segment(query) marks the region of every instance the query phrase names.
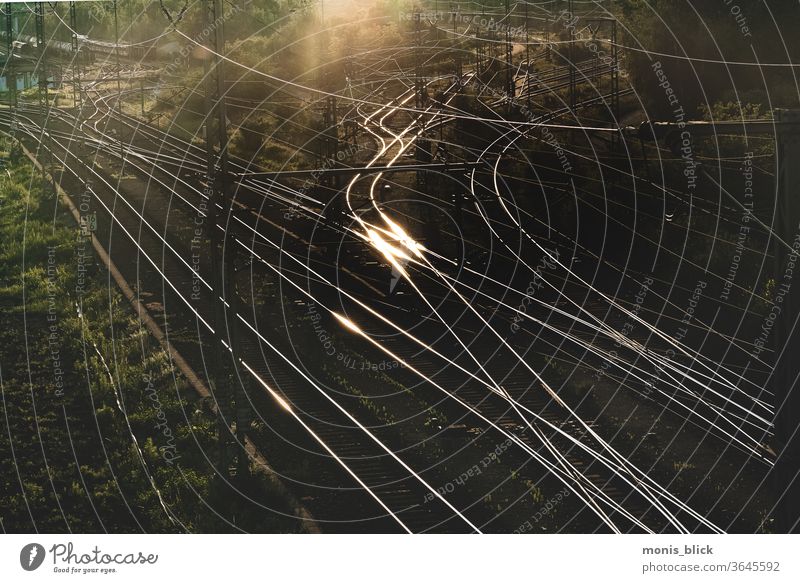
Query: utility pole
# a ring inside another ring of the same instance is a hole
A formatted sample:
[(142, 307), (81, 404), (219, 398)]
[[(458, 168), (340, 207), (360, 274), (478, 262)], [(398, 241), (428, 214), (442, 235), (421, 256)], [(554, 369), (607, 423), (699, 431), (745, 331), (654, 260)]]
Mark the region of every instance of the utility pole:
[[(248, 409), (244, 407), (246, 399), (239, 399), (239, 390), (243, 388), (244, 379), (237, 366), (241, 353), (237, 316), (240, 312), (236, 286), (235, 249), (236, 242), (232, 232), (232, 197), (228, 163), (228, 134), (225, 95), (224, 60), (220, 57), (225, 47), (221, 0), (204, 0), (204, 25), (211, 31), (207, 43), (205, 107), (206, 111), (205, 128), (206, 132), (208, 196), (209, 201), (206, 215), (211, 275), (213, 282), (214, 323), (215, 345), (212, 350), (215, 367), (215, 378), (210, 383), (218, 408), (218, 429), (220, 464), (223, 471), (244, 477), (248, 471), (248, 461), (244, 451), (244, 443), (250, 422)], [(235, 436), (240, 446), (233, 450), (231, 422), (236, 418)], [(218, 225), (224, 226), (224, 236), (220, 236)], [(234, 454), (238, 463), (232, 465)]]
[[(615, 18), (611, 22), (611, 47), (612, 61), (611, 82), (612, 104), (612, 109), (616, 125), (620, 124), (619, 78), (620, 63), (619, 62), (619, 49), (617, 39), (617, 22)], [(618, 151), (621, 137), (618, 133), (613, 133), (611, 139), (611, 144), (612, 152)]]
[[(321, 62), (327, 64), (318, 68), (317, 84), (320, 90), (327, 93), (323, 99), (321, 115), (322, 123), (315, 141), (319, 145), (315, 149), (317, 153), (317, 169), (335, 170), (338, 165), (337, 155), (340, 147), (338, 108), (337, 98), (334, 94), (335, 84), (331, 82), (333, 72), (328, 64), (329, 60), (329, 40), (327, 35), (318, 35), (318, 54)], [(338, 173), (326, 171), (319, 178), (319, 185), (329, 192), (338, 193)], [(331, 210), (337, 218), (341, 209), (339, 197), (333, 196)], [(345, 63), (345, 76), (349, 77), (349, 63)]]
[(71, 35), (71, 46), (73, 57), (72, 65), (73, 97), (73, 102), (76, 109), (77, 116), (80, 117), (82, 107), (81, 63), (80, 44), (80, 40), (78, 36), (77, 11), (77, 4), (75, 0), (71, 0), (69, 8)]
[[(134, 18), (133, 17), (133, 8), (134, 2), (128, 2), (128, 20), (127, 33), (126, 37), (128, 44), (130, 44), (135, 41), (132, 37), (132, 30)], [(130, 52), (129, 57), (133, 56)]]
[(476, 73), (479, 79), (483, 78), (482, 77), (483, 69), (483, 43), (480, 34), (480, 26), (476, 24), (476, 30), (475, 34), (476, 42)]
[(551, 54), (550, 35), (550, 30), (551, 26), (550, 23), (549, 14), (545, 16), (545, 46), (546, 44), (545, 53), (545, 58), (549, 63), (552, 58)]
[(120, 178), (124, 171), (125, 160), (122, 133), (122, 103), (121, 80), (121, 69), (119, 49), (119, 45), (120, 41), (119, 36), (117, 0), (113, 0), (113, 9), (115, 36), (115, 60), (117, 84), (117, 106), (119, 118), (118, 123), (118, 133), (117, 137), (119, 145), (120, 155)]
[[(588, 19), (588, 26), (592, 34), (592, 38), (593, 44), (597, 39), (597, 34), (601, 29), (604, 24), (609, 24), (611, 61), (610, 70), (610, 109), (613, 119), (614, 125), (619, 126), (620, 122), (619, 77), (620, 64), (619, 63), (619, 49), (617, 41), (617, 22), (615, 18), (610, 17)], [(595, 52), (592, 76), (597, 80), (600, 76), (600, 67), (599, 54)], [(610, 149), (612, 153), (618, 151), (620, 140), (620, 133), (612, 133)], [(611, 175), (613, 180), (615, 175)]]
[[(323, 113), (323, 158), (321, 167), (326, 168), (330, 165), (336, 166), (337, 162), (337, 154), (339, 150), (338, 118), (337, 109), (337, 101), (336, 96), (331, 94), (326, 96), (325, 101), (325, 107)], [(325, 172), (321, 178), (327, 187), (334, 189), (338, 188), (338, 178), (336, 173)]]
[(44, 19), (46, 7), (44, 2), (37, 2), (34, 7), (36, 40), (39, 54), (39, 62), (37, 66), (37, 77), (39, 93), (39, 101), (42, 115), (47, 116), (49, 107), (48, 82), (48, 74), (46, 54), (45, 21)]
[[(421, 26), (421, 16), (419, 12), (414, 12), (415, 34), (415, 102), (420, 130), (422, 126), (422, 110), (426, 103), (426, 89), (423, 77), (421, 49), (422, 49)], [(417, 139), (416, 151), (418, 161), (422, 161), (420, 157), (424, 155), (422, 150), (423, 136), (421, 132)], [(417, 171), (417, 181), (418, 187), (424, 186), (426, 175), (423, 171)]]
[(413, 14), (414, 25), (415, 27), (414, 33), (415, 37), (415, 49), (414, 53), (415, 67), (415, 104), (417, 109), (421, 109), (424, 104), (424, 85), (422, 72), (421, 39), (421, 16), (418, 11)]
[(800, 179), (800, 121), (800, 110), (775, 110), (776, 152), (776, 187), (775, 232), (782, 241), (774, 240), (775, 291), (782, 299), (780, 316), (775, 320), (773, 348), (777, 357), (770, 385), (775, 397), (776, 415), (774, 425), (777, 458), (773, 470), (774, 478), (773, 483), (778, 501), (774, 512), (776, 533), (800, 532), (800, 486), (797, 475), (800, 464), (800, 436), (797, 431), (800, 424), (800, 387), (797, 357), (800, 352), (800, 282), (793, 280), (789, 265), (797, 262), (797, 246), (792, 254), (783, 242), (792, 247), (800, 234), (800, 205), (797, 198), (796, 189)]
[(531, 100), (530, 89), (530, 74), (531, 70), (530, 49), (528, 3), (525, 2), (524, 12), (525, 24), (525, 38), (526, 60), (526, 69), (524, 89), (526, 92), (526, 106), (528, 111), (530, 111)]
[(50, 135), (47, 128), (50, 114), (48, 69), (47, 62), (47, 45), (45, 31), (45, 16), (46, 6), (44, 2), (37, 2), (34, 7), (37, 48), (39, 55), (39, 61), (36, 68), (38, 87), (39, 106), (42, 122), (42, 136), (41, 143), (44, 149), (41, 153), (42, 160), (42, 174), (43, 184), (48, 182), (47, 177), (49, 171), (51, 175), (50, 185), (54, 196), (56, 195), (55, 178), (52, 174)]
[(459, 46), (460, 44), (457, 38), (457, 30), (458, 6), (452, 3), (451, 7), (451, 11), (453, 30), (453, 47), (454, 51), (455, 73), (456, 77), (460, 80), (462, 76), (462, 71), (460, 50)]
[(569, 88), (570, 106), (573, 111), (577, 103), (576, 102), (577, 70), (575, 64), (575, 49), (574, 51), (576, 24), (575, 26), (576, 17), (573, 11), (573, 0), (569, 0), (568, 5), (569, 18), (572, 23), (568, 28), (569, 29), (570, 39), (568, 52), (569, 66)]
[(18, 106), (17, 83), (14, 59), (14, 41), (15, 37), (14, 30), (14, 3), (7, 2), (5, 6), (6, 28), (6, 55), (7, 55), (5, 67), (7, 87), (9, 92), (9, 104), (15, 111)]
[(511, 11), (510, 0), (505, 0), (505, 49), (506, 54), (505, 59), (506, 63), (506, 90), (508, 97), (510, 106), (512, 106), (516, 91), (513, 64), (513, 46), (511, 42)]
[[(430, 142), (425, 138), (423, 110), (427, 104), (427, 88), (423, 78), (422, 61), (422, 50), (421, 19), (418, 11), (414, 14), (415, 30), (415, 82), (416, 112), (418, 123), (418, 131), (415, 144), (416, 159), (418, 163), (430, 162), (431, 155)], [(421, 195), (428, 193), (428, 173), (424, 170), (416, 170), (416, 189)], [(422, 210), (423, 229), (427, 233), (435, 230), (429, 216)]]

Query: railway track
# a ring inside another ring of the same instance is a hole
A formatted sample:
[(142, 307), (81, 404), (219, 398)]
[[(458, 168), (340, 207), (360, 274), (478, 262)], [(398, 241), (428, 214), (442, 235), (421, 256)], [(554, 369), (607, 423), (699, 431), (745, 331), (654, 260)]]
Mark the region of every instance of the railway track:
[[(570, 522), (601, 531), (644, 532), (710, 528), (687, 509), (667, 512), (657, 498), (670, 499), (612, 453), (595, 430), (594, 420), (579, 420), (532, 378), (531, 369), (514, 364), (517, 357), (510, 346), (488, 349), (497, 341), (474, 319), (467, 325), (463, 308), (449, 293), (440, 304), (442, 321), (458, 321), (458, 334), (471, 340), (460, 348), (444, 341), (434, 315), (419, 309), (395, 310), (381, 289), (387, 274), (387, 261), (368, 261), (375, 252), (365, 235), (382, 213), (374, 192), (381, 176), (356, 176), (347, 188), (348, 213), (326, 211), (327, 202), (288, 186), (249, 177), (245, 161), (232, 160), (239, 176), (233, 214), (221, 218), (204, 191), (205, 151), (197, 145), (147, 126), (113, 108), (108, 95), (88, 94), (91, 109), (80, 118), (56, 109), (44, 133), (38, 111), (22, 108), (17, 115), (29, 142), (48, 151), (61, 167), (61, 180), (78, 189), (90, 178), (92, 195), (104, 219), (101, 236), (171, 336), (205, 369), (205, 357), (232, 336), (213, 331), (215, 310), (220, 300), (208, 284), (213, 278), (205, 261), (194, 262), (196, 218), (230, 234), (253, 281), (264, 282), (277, 297), (301, 306), (311, 297), (322, 299), (326, 309), (341, 304), (341, 290), (348, 290), (347, 303), (382, 302), (393, 320), (416, 318), (415, 331), (445, 362), (439, 362), (390, 327), (377, 325), (355, 331), (381, 339), (381, 349), (412, 364), (418, 379), (440, 390), (424, 389), (432, 398), (482, 433), (511, 441), (536, 484), (557, 478), (588, 504)], [(263, 428), (259, 443), (307, 499), (322, 528), (345, 531), (476, 532), (493, 519), (466, 491), (444, 496), (435, 486), (449, 480), (442, 468), (428, 466), (424, 457), (404, 449), (396, 434), (374, 423), (374, 417), (353, 406), (353, 399), (313, 377), (293, 354), (288, 322), (276, 324), (264, 307), (270, 297), (242, 294), (227, 312), (240, 340), (233, 352), (222, 350), (246, 383), (245, 396)], [(399, 97), (383, 105), (359, 103), (352, 112), (379, 147), (370, 164), (393, 164), (426, 132), (450, 121), (430, 107), (416, 112), (406, 106), (414, 91), (401, 91)], [(523, 76), (520, 98), (544, 94), (566, 87), (567, 72), (557, 69), (537, 78), (538, 88)], [(499, 160), (525, 131), (509, 126), (498, 151), (487, 148), (477, 159), (493, 169), (496, 195)], [(492, 223), (513, 228), (513, 217), (505, 217), (498, 206), (482, 218), (495, 235)], [(303, 483), (302, 474), (291, 472), (295, 456), (313, 465), (314, 483)], [(589, 80), (612, 70), (586, 61), (577, 68), (582, 80)], [(494, 388), (471, 372), (471, 358), (489, 379), (501, 379)], [(566, 107), (535, 119), (543, 123), (576, 110)], [(610, 96), (601, 94), (581, 102), (580, 108), (605, 103)], [(365, 98), (380, 101), (379, 93), (394, 80), (385, 79)], [(290, 225), (280, 219), (289, 209), (300, 212)], [(329, 327), (341, 324), (332, 310), (324, 321)], [(473, 439), (465, 436), (455, 447), (468, 447)], [(471, 195), (476, 202), (483, 196), (472, 187)], [(514, 260), (511, 248), (504, 258)]]
[[(472, 532), (471, 528), (437, 497), (421, 504), (430, 491), (374, 441), (367, 438), (353, 418), (309, 388), (309, 382), (277, 355), (264, 350), (264, 340), (253, 334), (251, 326), (241, 325), (243, 361), (257, 363), (251, 369), (258, 378), (267, 379), (296, 410), (302, 422), (331, 449), (329, 453), (306, 439), (300, 448), (313, 456), (315, 466), (322, 468), (311, 490), (322, 489), (324, 494), (315, 493), (310, 497), (320, 501), (320, 506), (309, 505), (320, 523), (332, 530), (364, 529), (364, 523), (368, 521), (370, 530), (392, 531), (409, 529), (414, 532)], [(172, 176), (159, 168), (142, 169), (137, 162), (126, 161), (128, 168), (152, 180), (151, 174), (161, 174), (162, 188), (149, 188), (144, 198), (117, 188), (73, 151), (81, 147), (81, 140), (69, 140), (67, 144), (62, 143), (64, 133), (50, 132), (54, 155), (70, 173), (93, 175), (95, 199), (110, 220), (107, 232), (101, 233), (118, 265), (129, 266), (123, 271), (130, 281), (136, 281), (139, 294), (151, 307), (155, 306), (168, 333), (179, 338), (188, 330), (174, 327), (174, 322), (194, 320), (187, 328), (202, 332), (201, 318), (210, 322), (214, 300), (205, 293), (187, 309), (185, 298), (192, 295), (196, 280), (189, 265), (178, 257), (191, 255), (185, 241), (170, 234), (182, 217), (170, 207), (171, 193), (162, 190)], [(297, 442), (298, 430), (283, 429), (292, 438), (283, 440), (285, 444)], [(341, 468), (331, 468), (332, 455), (349, 471), (343, 477)], [(354, 515), (358, 508), (364, 509), (367, 518)], [(374, 494), (373, 498), (364, 495), (365, 486)], [(340, 511), (327, 516), (328, 511), (338, 507)], [(106, 155), (114, 154), (117, 148), (111, 147)], [(125, 197), (130, 197), (129, 204), (120, 204)], [(34, 138), (37, 128), (29, 127)], [(335, 492), (335, 501), (331, 499), (330, 492)], [(352, 481), (356, 475), (361, 483)]]

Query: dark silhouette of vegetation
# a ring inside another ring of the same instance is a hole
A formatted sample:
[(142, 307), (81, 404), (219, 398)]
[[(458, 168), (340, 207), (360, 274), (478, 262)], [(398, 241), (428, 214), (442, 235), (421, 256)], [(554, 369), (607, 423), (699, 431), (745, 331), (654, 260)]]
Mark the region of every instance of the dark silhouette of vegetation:
[(768, 2), (739, 2), (668, 0), (619, 0), (613, 4), (623, 26), (622, 44), (639, 50), (625, 51), (624, 67), (637, 91), (644, 96), (649, 114), (671, 117), (673, 107), (665, 97), (652, 69), (653, 63), (660, 63), (681, 104), (691, 116), (698, 116), (700, 104), (710, 105), (720, 101), (762, 104), (766, 107), (797, 107), (796, 72), (788, 68), (730, 65), (685, 58), (752, 63), (797, 63), (800, 53), (800, 23), (797, 19), (797, 2), (789, 0), (772, 0)]

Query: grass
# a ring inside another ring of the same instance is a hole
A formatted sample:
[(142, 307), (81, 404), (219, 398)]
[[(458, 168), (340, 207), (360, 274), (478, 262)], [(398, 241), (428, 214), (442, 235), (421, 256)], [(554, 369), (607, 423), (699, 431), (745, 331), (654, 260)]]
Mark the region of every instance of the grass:
[(289, 504), (260, 473), (230, 485), (217, 478), (216, 421), (207, 403), (197, 399), (182, 376), (175, 371), (166, 353), (143, 329), (120, 293), (108, 284), (108, 276), (93, 255), (92, 248), (47, 189), (43, 191), (38, 174), (9, 139), (0, 139), (0, 157), (7, 161), (0, 177), (0, 390), (3, 410), (0, 422), (0, 524), (5, 532), (235, 532), (241, 530), (264, 532), (290, 532), (298, 530), (298, 521), (280, 516), (293, 514)]

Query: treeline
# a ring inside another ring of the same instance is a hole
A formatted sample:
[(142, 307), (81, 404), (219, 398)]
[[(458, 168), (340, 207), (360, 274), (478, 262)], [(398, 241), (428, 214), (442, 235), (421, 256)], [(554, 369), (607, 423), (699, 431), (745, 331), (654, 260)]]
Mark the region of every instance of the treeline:
[(709, 107), (719, 102), (735, 102), (760, 104), (765, 108), (798, 106), (796, 70), (784, 67), (739, 65), (734, 63), (800, 63), (800, 5), (794, 0), (749, 1), (737, 0), (619, 0), (612, 4), (623, 25), (622, 44), (631, 48), (624, 51), (624, 67), (637, 91), (644, 97), (649, 111), (666, 116), (671, 114), (674, 105), (668, 102), (653, 70), (654, 64), (658, 62), (685, 110), (692, 115), (702, 114), (701, 106)]
[[(203, 10), (204, 2), (180, 0), (126, 0), (118, 2), (116, 17), (121, 38), (125, 41), (136, 42), (155, 37), (165, 31), (170, 25), (170, 19), (178, 24), (181, 31), (191, 36), (201, 35), (205, 26)], [(266, 27), (272, 26), (282, 18), (309, 4), (309, 0), (223, 0), (222, 5), (223, 13), (222, 17), (228, 34), (233, 38), (246, 37)], [(91, 38), (100, 40), (113, 38), (115, 33), (114, 6), (111, 1), (93, 1), (77, 3), (77, 15), (80, 32), (89, 34)], [(68, 6), (56, 4), (51, 8), (65, 19), (68, 14)], [(56, 16), (52, 25), (58, 25), (59, 20)]]
[(0, 431), (0, 526), (3, 532), (235, 532), (240, 530), (264, 532), (292, 532), (300, 527), (286, 501), (260, 473), (231, 486), (218, 477), (215, 469), (217, 446), (215, 418), (206, 402), (196, 399), (165, 353), (131, 314), (130, 308), (95, 259), (90, 241), (68, 223), (55, 198), (17, 146), (2, 139), (0, 157), (4, 161), (0, 183)]
[[(178, 24), (181, 31), (192, 37), (201, 37), (205, 27), (203, 9), (205, 2), (178, 0), (121, 0), (117, 2), (115, 15), (114, 4), (111, 0), (93, 0), (76, 3), (77, 31), (94, 40), (113, 41), (117, 28), (122, 42), (140, 42), (160, 36), (173, 22)], [(231, 40), (245, 38), (280, 24), (281, 20), (296, 12), (315, 5), (311, 0), (223, 0), (221, 4), (223, 12), (222, 19)], [(45, 22), (47, 37), (69, 42), (71, 36), (68, 2), (48, 3)], [(33, 16), (18, 18), (26, 34), (35, 35)], [(14, 8), (19, 14), (30, 14), (30, 5)], [(174, 37), (161, 40), (166, 42), (175, 41)]]

